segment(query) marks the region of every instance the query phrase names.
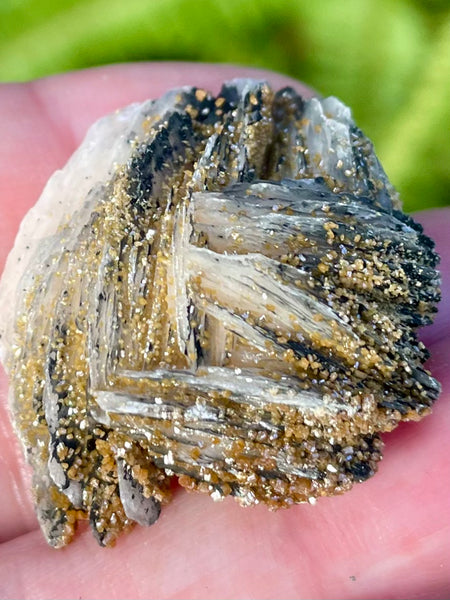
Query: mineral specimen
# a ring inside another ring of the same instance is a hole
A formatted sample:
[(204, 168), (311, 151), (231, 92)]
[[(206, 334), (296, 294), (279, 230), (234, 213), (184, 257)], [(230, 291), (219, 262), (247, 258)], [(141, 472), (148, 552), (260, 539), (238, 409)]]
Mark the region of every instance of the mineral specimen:
[(392, 430), (401, 420), (417, 420), (428, 413), (440, 387), (422, 366), (429, 353), (415, 335), (418, 327), (430, 322), (439, 296), (436, 253), (419, 225), (401, 212), (399, 200), (364, 134), (353, 123), (350, 111), (335, 98), (304, 100), (289, 88), (274, 92), (265, 82), (238, 80), (226, 83), (217, 97), (197, 88), (174, 89), (159, 100), (132, 105), (97, 122), (64, 169), (53, 175), (37, 204), (25, 218), (1, 282), (1, 345), (11, 387), (11, 408), (15, 426), (33, 470), (37, 514), (48, 542), (57, 548), (69, 542), (79, 519), (88, 519), (99, 544), (108, 545), (131, 523), (152, 524), (170, 497), (170, 479), (176, 475), (181, 486), (209, 494), (214, 500), (233, 495), (243, 506), (262, 502), (274, 509), (345, 491), (374, 474), (382, 454), (379, 433)]

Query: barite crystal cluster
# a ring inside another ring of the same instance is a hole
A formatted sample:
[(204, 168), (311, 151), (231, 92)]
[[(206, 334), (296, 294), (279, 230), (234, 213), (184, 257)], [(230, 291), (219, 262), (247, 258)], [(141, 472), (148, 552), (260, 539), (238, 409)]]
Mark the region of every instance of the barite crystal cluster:
[(34, 474), (34, 494), (39, 521), (50, 545), (60, 547), (71, 541), (77, 521), (88, 518), (97, 541), (106, 546), (134, 522), (152, 524), (169, 498), (173, 475), (187, 489), (205, 492), (215, 499), (233, 495), (243, 506), (264, 503), (274, 509), (345, 491), (374, 474), (381, 456), (380, 433), (392, 430), (400, 421), (421, 419), (439, 394), (439, 385), (422, 366), (429, 353), (415, 335), (418, 327), (431, 322), (439, 296), (438, 258), (420, 226), (401, 211), (399, 201), (368, 140), (352, 121), (350, 110), (335, 98), (305, 100), (289, 88), (275, 92), (264, 81), (238, 80), (225, 83), (217, 96), (196, 88), (177, 88), (158, 100), (132, 105), (98, 121), (62, 171), (53, 174), (36, 206), (25, 217), (1, 281), (1, 354), (10, 378), (10, 403), (15, 426)]

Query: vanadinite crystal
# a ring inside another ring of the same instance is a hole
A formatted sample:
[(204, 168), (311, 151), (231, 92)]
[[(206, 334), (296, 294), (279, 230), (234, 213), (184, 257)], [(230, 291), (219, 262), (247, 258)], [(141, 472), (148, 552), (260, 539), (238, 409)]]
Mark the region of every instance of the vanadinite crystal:
[(416, 328), (430, 322), (439, 296), (436, 253), (419, 225), (401, 212), (399, 200), (364, 134), (353, 123), (350, 111), (335, 98), (304, 100), (289, 88), (274, 92), (265, 82), (238, 80), (226, 83), (217, 97), (195, 87), (173, 90), (158, 100), (132, 105), (97, 122), (65, 168), (52, 176), (36, 206), (26, 215), (1, 282), (1, 339), (3, 359), (10, 377), (12, 418), (34, 473), (33, 483), (37, 514), (48, 543), (59, 548), (69, 542), (79, 519), (88, 519), (99, 544), (109, 544), (131, 523), (152, 524), (170, 497), (170, 477), (177, 476), (181, 486), (209, 494), (214, 500), (232, 495), (244, 506), (263, 502), (273, 509), (339, 493), (374, 474), (381, 456), (380, 433), (390, 431), (402, 420), (417, 420), (428, 413), (440, 387), (422, 366), (429, 353), (416, 337)]

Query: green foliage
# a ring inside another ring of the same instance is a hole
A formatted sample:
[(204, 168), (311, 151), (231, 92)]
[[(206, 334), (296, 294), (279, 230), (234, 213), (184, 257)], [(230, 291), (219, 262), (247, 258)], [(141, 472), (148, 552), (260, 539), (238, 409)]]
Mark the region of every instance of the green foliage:
[(407, 210), (450, 204), (450, 151), (449, 134), (450, 112), (450, 3), (445, 0), (268, 0), (61, 0), (0, 0), (0, 80), (25, 80), (66, 70), (119, 61), (142, 60), (189, 60), (233, 63), (263, 67), (283, 72), (303, 80), (323, 94), (335, 94), (352, 107), (357, 122), (374, 141), (385, 168), (403, 196)]

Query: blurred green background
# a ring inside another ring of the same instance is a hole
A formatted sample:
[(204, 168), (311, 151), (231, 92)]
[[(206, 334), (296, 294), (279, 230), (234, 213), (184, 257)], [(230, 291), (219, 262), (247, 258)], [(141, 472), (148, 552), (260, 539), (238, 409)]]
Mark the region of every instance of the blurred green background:
[(226, 62), (270, 68), (301, 79), (325, 95), (334, 94), (352, 107), (356, 121), (373, 141), (387, 173), (401, 193), (407, 210), (450, 204), (450, 4), (448, 0), (208, 0), (0, 0), (0, 81), (25, 80), (63, 71), (112, 62), (142, 60), (185, 60)]

